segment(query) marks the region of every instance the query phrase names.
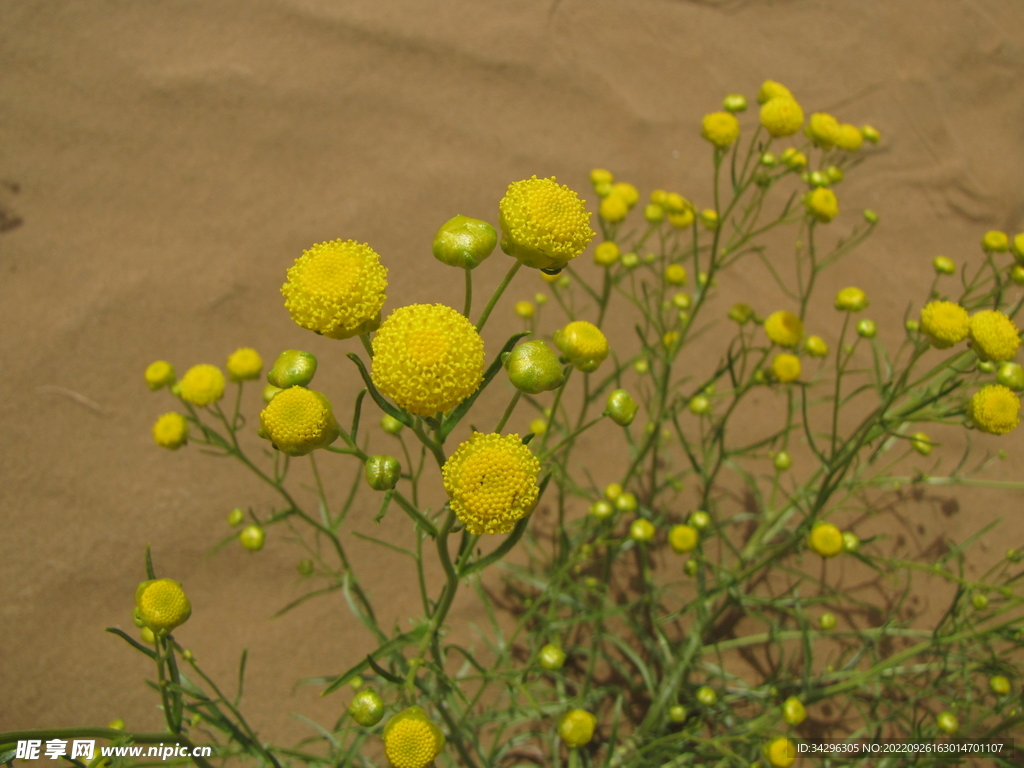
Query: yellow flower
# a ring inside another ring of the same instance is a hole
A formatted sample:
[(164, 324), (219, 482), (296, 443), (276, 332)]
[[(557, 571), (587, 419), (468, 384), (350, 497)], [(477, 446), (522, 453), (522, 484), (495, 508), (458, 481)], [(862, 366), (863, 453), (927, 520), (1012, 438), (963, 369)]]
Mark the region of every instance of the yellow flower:
[(186, 419), (181, 415), (175, 412), (170, 412), (159, 417), (152, 429), (153, 438), (156, 444), (171, 450), (175, 450), (186, 444), (188, 436), (188, 425)]
[(597, 246), (594, 253), (594, 260), (596, 264), (603, 266), (610, 266), (620, 259), (620, 250), (617, 244), (611, 241), (606, 241)]
[(514, 311), (520, 318), (527, 319), (533, 317), (535, 310), (534, 305), (528, 301), (524, 300), (517, 302), (514, 306)]
[(868, 306), (868, 301), (865, 292), (861, 289), (857, 287), (847, 287), (839, 291), (836, 296), (835, 303), (835, 308), (840, 311), (855, 312), (861, 311)]
[(669, 533), (668, 540), (671, 547), (676, 553), (684, 553), (693, 550), (696, 546), (699, 540), (699, 534), (697, 530), (690, 525), (680, 524), (673, 527)]
[(786, 86), (772, 80), (765, 80), (758, 91), (757, 100), (759, 104), (763, 104), (775, 98), (787, 98), (795, 100), (793, 95)]
[(146, 382), (150, 390), (155, 391), (165, 386), (172, 384), (175, 380), (175, 372), (173, 367), (170, 363), (160, 360), (152, 363), (146, 368), (145, 375)]
[(1020, 399), (1007, 387), (998, 384), (985, 386), (974, 395), (970, 403), (969, 411), (976, 427), (983, 432), (1000, 435), (1008, 433), (1018, 426), (1019, 422)]
[(815, 552), (824, 558), (832, 557), (840, 553), (843, 549), (843, 539), (841, 531), (834, 525), (830, 523), (816, 523), (808, 537), (808, 546)]
[(668, 215), (668, 219), (671, 225), (677, 228), (682, 229), (688, 228), (693, 224), (695, 217), (694, 211), (692, 208), (688, 208), (680, 213), (671, 213)]
[(795, 355), (787, 353), (783, 353), (775, 356), (772, 362), (771, 367), (772, 372), (776, 379), (781, 383), (788, 383), (798, 379), (801, 372), (801, 366), (800, 359)]
[(586, 372), (591, 372), (597, 369), (609, 353), (609, 349), (607, 340), (603, 333), (594, 325), (586, 321), (573, 321), (554, 333), (553, 338), (554, 343), (576, 369)]
[(765, 748), (765, 755), (770, 765), (776, 768), (788, 768), (795, 762), (796, 756), (796, 751), (795, 744), (789, 739), (782, 736), (771, 741)]
[(605, 183), (612, 184), (614, 180), (613, 173), (605, 169), (595, 168), (590, 173), (590, 179), (593, 184)]
[(639, 193), (634, 185), (624, 182), (614, 183), (610, 194), (619, 196), (626, 203), (628, 207), (632, 208), (639, 200)]
[(710, 142), (720, 149), (725, 149), (738, 139), (740, 132), (740, 126), (735, 116), (728, 112), (721, 111), (708, 114), (702, 119), (702, 137)]
[(179, 383), (181, 398), (187, 402), (199, 406), (205, 406), (220, 400), (224, 394), (225, 380), (223, 373), (215, 366), (207, 364), (200, 364), (189, 369)]
[(760, 121), (771, 136), (778, 138), (795, 135), (803, 125), (804, 113), (798, 102), (790, 97), (781, 96), (770, 99), (762, 105), (760, 113)]
[(618, 223), (625, 219), (629, 211), (629, 206), (625, 199), (616, 194), (610, 194), (602, 200), (599, 206), (599, 214), (601, 218), (611, 223)]
[(686, 268), (679, 264), (671, 264), (665, 268), (664, 278), (667, 283), (678, 286), (686, 284), (687, 274)]
[(782, 162), (791, 168), (796, 169), (802, 168), (806, 166), (808, 161), (805, 154), (791, 147), (784, 150), (781, 156)]
[(805, 205), (809, 213), (813, 215), (819, 222), (826, 223), (830, 222), (839, 212), (838, 201), (834, 192), (830, 189), (820, 186), (805, 196)]
[(186, 622), (191, 614), (191, 605), (180, 584), (170, 579), (165, 578), (140, 582), (135, 594), (136, 611), (140, 620), (155, 633), (159, 634), (168, 632)]
[(969, 320), (969, 332), (973, 347), (982, 359), (998, 362), (1011, 360), (1015, 355), (1020, 344), (1019, 330), (1008, 316), (997, 310), (983, 310), (974, 314)]
[(813, 113), (805, 130), (806, 135), (813, 140), (816, 145), (826, 149), (836, 144), (840, 128), (837, 120), (831, 115), (827, 113)]
[(380, 322), (380, 312), (386, 298), (387, 271), (380, 263), (378, 254), (367, 245), (351, 240), (339, 240), (316, 244), (302, 254), (289, 269), (281, 292), (293, 320), (298, 325), (333, 339), (345, 339), (374, 330)]
[(851, 152), (860, 149), (863, 143), (863, 136), (860, 131), (856, 126), (849, 124), (841, 124), (834, 136), (834, 143), (839, 148)]
[(297, 385), (283, 390), (275, 395), (260, 414), (262, 431), (280, 451), (290, 456), (302, 456), (332, 443), (339, 435), (339, 429), (328, 400), (320, 393)]
[(910, 441), (912, 448), (921, 455), (927, 456), (932, 452), (934, 444), (926, 433), (922, 432), (916, 432), (911, 436)]
[(663, 207), (670, 213), (676, 213), (693, 212), (694, 206), (688, 199), (677, 193), (671, 193), (665, 193), (664, 198)]
[(803, 335), (803, 324), (799, 317), (787, 311), (780, 311), (772, 312), (765, 321), (764, 328), (769, 339), (776, 344), (783, 347), (796, 347)]
[(512, 183), (500, 203), (500, 223), (503, 234), (501, 245), (502, 251), (529, 266), (540, 269), (559, 269), (581, 254), (595, 234), (589, 225), (590, 214), (575, 192), (564, 185), (558, 185), (554, 177), (542, 180), (533, 175), (530, 179)]
[(558, 731), (561, 738), (570, 748), (577, 748), (585, 745), (592, 740), (596, 725), (596, 718), (592, 713), (581, 709), (573, 709), (563, 715), (559, 723)]
[(873, 127), (869, 125), (865, 125), (860, 129), (864, 139), (873, 144), (878, 144), (880, 137), (879, 132)]
[(962, 341), (968, 336), (970, 328), (969, 323), (970, 319), (966, 309), (953, 302), (947, 301), (931, 301), (921, 311), (919, 326), (921, 332), (928, 337), (934, 347), (944, 349)]
[(992, 252), (1007, 252), (1010, 248), (1010, 242), (1007, 234), (1001, 231), (993, 230), (986, 232), (982, 239), (982, 246), (985, 251)]
[(234, 382), (245, 380), (254, 380), (259, 378), (262, 368), (263, 362), (261, 357), (255, 349), (249, 348), (239, 348), (229, 356), (226, 366), (230, 380)]
[(453, 408), (474, 393), (481, 384), (484, 365), (484, 342), (471, 322), (455, 310), (443, 305), (416, 304), (397, 309), (386, 319), (373, 339), (372, 380), (380, 391), (393, 398), (400, 407), (418, 416), (431, 416)]
[(443, 484), (450, 500), (450, 506), (471, 534), (502, 534), (510, 532), (517, 521), (531, 512), (538, 498), (537, 476), (540, 470), (540, 464), (517, 434), (502, 436), (496, 433), (486, 434), (476, 432), (448, 458), (442, 469)]
[(389, 720), (383, 731), (382, 736), (386, 755), (394, 768), (426, 768), (439, 756), (445, 745), (446, 741), (441, 729), (429, 719), (424, 711), (417, 705), (401, 711)]
[(806, 353), (812, 357), (821, 358), (828, 356), (828, 347), (826, 343), (820, 336), (812, 335), (805, 340), (804, 345), (804, 349)]

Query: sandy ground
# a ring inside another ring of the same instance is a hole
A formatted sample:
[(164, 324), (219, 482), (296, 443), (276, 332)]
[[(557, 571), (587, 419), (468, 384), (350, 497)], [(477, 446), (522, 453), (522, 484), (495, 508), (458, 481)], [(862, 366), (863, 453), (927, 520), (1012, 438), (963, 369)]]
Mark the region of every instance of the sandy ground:
[[(338, 672), (356, 660), (370, 642), (339, 599), (324, 598), (275, 621), (269, 616), (297, 594), (296, 550), (278, 535), (255, 557), (233, 545), (209, 558), (208, 549), (228, 533), (224, 517), (234, 505), (268, 505), (272, 497), (241, 469), (188, 449), (170, 455), (151, 444), (150, 424), (174, 403), (145, 389), (140, 373), (152, 359), (167, 358), (182, 371), (196, 362), (221, 363), (236, 346), (253, 345), (271, 360), (281, 348), (305, 348), (321, 356), (318, 385), (342, 402), (356, 385), (344, 353), (360, 345), (317, 338), (291, 323), (278, 295), (285, 269), (312, 242), (341, 237), (370, 242), (392, 272), (387, 309), (417, 301), (460, 302), (461, 285), (429, 256), (436, 227), (456, 212), (497, 221), (497, 202), (509, 182), (538, 173), (586, 190), (588, 169), (603, 165), (642, 189), (676, 188), (703, 206), (709, 204), (708, 146), (699, 138), (699, 119), (731, 91), (752, 95), (765, 77), (788, 83), (809, 111), (826, 109), (853, 123), (873, 123), (885, 136), (873, 159), (839, 190), (847, 227), (869, 206), (883, 217), (876, 238), (826, 278), (823, 296), (848, 283), (866, 288), (883, 337), (897, 338), (905, 309), (929, 282), (933, 255), (976, 260), (985, 229), (1024, 230), (1024, 7), (1016, 0), (826, 0), (461, 2), (284, 0), (195, 2), (35, 1), (6, 2), (0, 31), (0, 227), (0, 404), (2, 646), (0, 729), (101, 725), (120, 716), (135, 730), (160, 728), (157, 697), (143, 686), (151, 665), (102, 628), (131, 626), (132, 593), (142, 576), (142, 548), (151, 542), (159, 571), (184, 582), (195, 606), (192, 620), (176, 634), (214, 676), (231, 684), (242, 647), (251, 649), (246, 710), (265, 738), (290, 739), (310, 733), (289, 711), (332, 720), (347, 702), (346, 693), (321, 702), (315, 689), (291, 690), (298, 677)], [(943, 531), (957, 538), (1002, 515), (1010, 519), (979, 551), (989, 558), (1022, 539), (1021, 492), (960, 494), (958, 514), (942, 501), (915, 507), (925, 543)], [(371, 593), (397, 618), (417, 610), (405, 571), (353, 538), (352, 551)], [(510, 288), (486, 337), (491, 350), (515, 327), (510, 304), (542, 287), (532, 274)], [(1022, 433), (980, 445), (1011, 452), (991, 477), (1021, 479)], [(730, 300), (767, 303), (757, 275), (742, 272), (722, 280)], [(509, 263), (499, 252), (478, 271), (478, 286), (494, 285)], [(453, 624), (478, 615), (469, 601), (459, 606)], [(329, 472), (344, 481), (352, 466), (338, 461)], [(255, 388), (245, 403), (252, 417), (259, 406)], [(594, 468), (607, 465), (594, 447)]]

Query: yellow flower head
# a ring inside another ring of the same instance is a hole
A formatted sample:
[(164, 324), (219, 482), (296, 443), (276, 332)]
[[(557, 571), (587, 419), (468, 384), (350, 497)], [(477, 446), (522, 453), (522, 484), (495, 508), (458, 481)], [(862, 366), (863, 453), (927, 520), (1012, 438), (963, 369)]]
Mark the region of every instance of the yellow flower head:
[(780, 158), (782, 162), (791, 168), (796, 169), (802, 168), (806, 166), (808, 161), (806, 155), (791, 147), (784, 150)]
[(160, 360), (152, 363), (146, 368), (145, 375), (146, 383), (150, 390), (155, 391), (165, 386), (172, 384), (175, 380), (175, 372), (173, 367), (170, 363)]
[(841, 149), (852, 152), (860, 149), (863, 143), (863, 136), (860, 130), (856, 126), (849, 124), (841, 124), (834, 136), (836, 146)]
[(677, 214), (688, 212), (692, 212), (694, 209), (693, 203), (683, 196), (677, 193), (672, 192), (670, 193), (665, 193), (663, 205), (668, 212)]
[(969, 323), (969, 333), (973, 347), (982, 359), (998, 362), (1011, 360), (1015, 355), (1020, 344), (1019, 330), (1008, 316), (997, 310), (982, 310), (971, 316)]
[(610, 185), (613, 183), (614, 179), (612, 172), (606, 169), (596, 168), (590, 172), (590, 179), (593, 184), (606, 183)]
[(382, 736), (386, 755), (394, 768), (426, 768), (439, 756), (445, 745), (445, 738), (440, 728), (429, 719), (424, 711), (419, 706), (412, 706), (400, 712), (390, 719), (384, 729)]
[(835, 309), (848, 312), (857, 312), (865, 309), (868, 305), (868, 300), (864, 291), (857, 287), (847, 287), (839, 291), (836, 296), (835, 303)]
[(765, 332), (770, 340), (779, 346), (793, 348), (799, 343), (804, 331), (803, 324), (799, 317), (790, 312), (780, 310), (773, 313), (766, 318), (764, 325)]
[(569, 747), (576, 748), (586, 745), (592, 740), (596, 725), (596, 717), (588, 711), (580, 709), (573, 709), (563, 715), (559, 723), (558, 731), (561, 738)]
[(669, 533), (668, 540), (670, 545), (673, 550), (678, 553), (684, 553), (692, 550), (696, 547), (699, 540), (699, 532), (694, 527), (684, 524), (674, 525)]
[(333, 339), (345, 339), (374, 330), (380, 322), (380, 312), (386, 298), (387, 271), (380, 263), (378, 254), (367, 245), (351, 240), (343, 241), (339, 239), (314, 245), (300, 256), (287, 273), (287, 280), (281, 288), (286, 307), (298, 325)]
[(514, 306), (514, 310), (515, 314), (524, 319), (528, 319), (534, 316), (535, 308), (531, 302), (524, 300), (517, 302)]
[(683, 212), (677, 213), (669, 213), (668, 218), (671, 225), (679, 229), (684, 229), (690, 227), (693, 223), (695, 219), (695, 214), (693, 208), (686, 208)]
[(796, 756), (796, 748), (794, 743), (789, 739), (785, 737), (778, 737), (770, 742), (765, 748), (765, 755), (770, 765), (776, 768), (788, 768), (795, 762)]
[(339, 435), (339, 429), (330, 404), (326, 397), (320, 393), (300, 386), (293, 386), (281, 391), (274, 396), (260, 414), (262, 431), (280, 451), (290, 456), (301, 456), (328, 445), (335, 441)]
[(804, 351), (812, 357), (821, 358), (828, 356), (828, 348), (827, 344), (820, 336), (812, 335), (805, 340), (804, 345)]
[(159, 417), (152, 429), (153, 438), (156, 444), (171, 450), (175, 450), (186, 444), (188, 436), (188, 425), (186, 420), (182, 415), (175, 412), (170, 412)]
[(229, 356), (226, 366), (230, 380), (234, 382), (245, 380), (254, 380), (259, 378), (262, 368), (263, 362), (261, 357), (255, 349), (249, 348), (239, 348)]
[(765, 80), (761, 86), (757, 95), (757, 100), (759, 104), (764, 104), (775, 98), (787, 98), (795, 100), (793, 95), (787, 87), (778, 82), (771, 80)]
[(398, 405), (409, 412), (421, 416), (430, 416), (451, 409), (476, 392), (482, 382), (484, 365), (484, 347), (482, 339), (471, 322), (455, 310), (443, 305), (414, 304), (394, 310), (383, 323), (373, 340), (372, 380), (380, 391), (393, 398)]
[(922, 309), (919, 324), (920, 331), (929, 338), (933, 346), (940, 349), (944, 349), (962, 341), (968, 336), (970, 319), (966, 309), (953, 302), (947, 301), (931, 301)]
[(553, 342), (574, 367), (585, 372), (591, 372), (597, 369), (609, 353), (608, 342), (602, 331), (588, 321), (575, 321), (568, 324), (553, 334)]
[(740, 132), (739, 122), (734, 115), (728, 112), (721, 111), (705, 115), (702, 121), (702, 137), (720, 149), (725, 149), (738, 139)]
[(169, 632), (187, 621), (191, 614), (191, 605), (180, 584), (170, 579), (165, 578), (140, 582), (135, 594), (136, 613), (143, 623), (157, 634)]
[(517, 434), (502, 436), (496, 433), (486, 434), (475, 432), (467, 441), (463, 442), (447, 460), (442, 469), (443, 484), (450, 500), (450, 506), (471, 534), (502, 534), (510, 532), (517, 521), (531, 512), (538, 498), (537, 476), (540, 470), (540, 464)]
[(590, 214), (575, 192), (564, 185), (558, 185), (554, 177), (542, 180), (533, 175), (530, 179), (512, 183), (500, 203), (500, 223), (503, 234), (501, 245), (502, 251), (529, 266), (540, 269), (557, 269), (563, 267), (572, 259), (580, 255), (595, 234), (589, 225)]
[(817, 146), (827, 149), (837, 143), (840, 127), (838, 121), (831, 115), (827, 113), (813, 113), (805, 130), (806, 135), (813, 140)]
[(830, 523), (816, 523), (808, 537), (808, 546), (815, 552), (824, 558), (832, 557), (840, 553), (843, 549), (843, 539), (841, 531), (834, 525)]
[(626, 182), (619, 182), (612, 185), (610, 194), (618, 196), (625, 201), (628, 207), (632, 208), (639, 201), (639, 193), (635, 186)]
[(771, 367), (772, 372), (777, 381), (781, 383), (788, 383), (797, 380), (801, 372), (801, 366), (800, 359), (795, 355), (787, 353), (782, 353), (775, 356), (772, 362)]
[(666, 282), (672, 285), (680, 286), (685, 284), (687, 279), (687, 270), (680, 264), (671, 264), (666, 267), (664, 275)]
[(617, 244), (612, 241), (606, 241), (597, 246), (594, 253), (594, 260), (598, 265), (605, 266), (610, 266), (619, 260), (621, 253)]
[(989, 434), (1001, 435), (1008, 433), (1019, 425), (1020, 400), (1008, 387), (997, 384), (983, 387), (972, 398), (969, 409), (972, 420), (978, 429)]
[(805, 205), (809, 213), (815, 217), (819, 222), (828, 223), (838, 214), (839, 210), (837, 197), (832, 190), (824, 187), (818, 187), (805, 196)]
[(601, 201), (599, 208), (599, 214), (602, 219), (611, 223), (617, 223), (623, 221), (629, 213), (629, 206), (626, 200), (617, 194), (610, 194)]
[(783, 96), (770, 99), (762, 105), (760, 113), (760, 121), (770, 135), (776, 138), (786, 137), (796, 134), (803, 125), (804, 113), (798, 102), (790, 97)]
[(1010, 248), (1010, 242), (1007, 234), (1001, 231), (993, 230), (986, 232), (982, 239), (982, 246), (985, 251), (992, 252), (1007, 252)]
[(225, 380), (223, 373), (215, 366), (207, 364), (200, 364), (189, 369), (179, 383), (181, 398), (187, 402), (199, 406), (205, 406), (220, 400), (224, 394)]

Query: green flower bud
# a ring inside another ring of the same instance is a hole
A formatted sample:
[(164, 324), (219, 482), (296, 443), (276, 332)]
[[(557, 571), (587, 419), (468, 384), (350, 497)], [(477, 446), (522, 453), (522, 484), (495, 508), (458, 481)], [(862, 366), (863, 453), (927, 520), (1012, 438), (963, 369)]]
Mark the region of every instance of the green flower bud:
[(746, 111), (748, 105), (745, 96), (738, 94), (728, 94), (723, 101), (723, 109), (731, 113), (740, 113)]
[(605, 519), (609, 517), (614, 513), (614, 509), (611, 503), (605, 500), (599, 500), (591, 505), (588, 512), (597, 519)]
[(684, 565), (684, 573), (689, 576), (692, 577), (696, 576), (699, 570), (699, 564), (697, 560), (693, 558), (689, 558)]
[(669, 708), (669, 719), (675, 723), (681, 723), (686, 720), (688, 713), (686, 707), (681, 705), (675, 705)]
[(826, 612), (819, 617), (819, 628), (826, 631), (835, 628), (837, 621), (836, 617), (833, 613)]
[(137, 627), (141, 628), (146, 626), (145, 622), (141, 616), (138, 607), (135, 607), (132, 614), (133, 622)]
[(636, 510), (637, 506), (637, 501), (635, 495), (629, 492), (623, 492), (617, 496), (614, 502), (616, 509), (621, 512), (632, 512)]
[(728, 317), (739, 325), (743, 325), (751, 321), (754, 317), (754, 311), (749, 305), (742, 303), (737, 303), (732, 306), (728, 313)]
[(367, 482), (375, 491), (387, 491), (395, 488), (401, 476), (401, 466), (397, 459), (389, 455), (374, 455), (368, 457), (365, 464), (364, 473)]
[(244, 519), (244, 514), (243, 510), (239, 508), (235, 508), (229, 513), (228, 520), (228, 524), (232, 526), (236, 526), (242, 523)]
[(989, 606), (989, 598), (984, 594), (976, 591), (971, 598), (972, 605), (977, 610), (983, 610)]
[(631, 524), (630, 531), (630, 538), (639, 542), (646, 542), (652, 540), (655, 534), (655, 528), (651, 522), (643, 518), (639, 518)]
[(1011, 281), (1018, 285), (1024, 285), (1024, 266), (1017, 264), (1010, 269), (1010, 277)]
[(264, 529), (258, 525), (253, 524), (248, 526), (241, 531), (239, 535), (239, 539), (243, 547), (252, 552), (259, 551), (264, 545), (265, 536)]
[(696, 692), (696, 697), (699, 703), (707, 707), (713, 706), (717, 703), (718, 699), (716, 691), (709, 686), (701, 686)]
[(911, 437), (911, 445), (914, 450), (921, 455), (926, 456), (930, 454), (934, 446), (928, 435), (923, 432), (916, 432)]
[(389, 415), (384, 415), (381, 420), (380, 423), (381, 428), (387, 433), (393, 435), (397, 435), (401, 432), (403, 425), (400, 421)]
[(297, 386), (306, 386), (313, 380), (317, 367), (317, 359), (310, 353), (297, 350), (286, 350), (280, 354), (267, 375), (267, 379), (270, 384), (281, 389)]
[(839, 167), (832, 165), (827, 168), (825, 173), (829, 181), (834, 184), (839, 183), (844, 180), (844, 173)]
[(877, 213), (870, 209), (865, 209), (863, 212), (863, 216), (866, 222), (870, 224), (876, 224), (879, 219)]
[(438, 231), (433, 242), (433, 256), (444, 264), (465, 269), (473, 269), (490, 256), (497, 244), (497, 233), (494, 227), (486, 222), (461, 215), (457, 215), (445, 223)]
[(143, 626), (140, 632), (140, 637), (144, 643), (152, 645), (156, 643), (156, 637), (153, 631), (149, 627)]
[(814, 171), (809, 174), (809, 178), (808, 180), (811, 186), (816, 187), (825, 187), (829, 185), (830, 181), (829, 177), (824, 173), (818, 171)]
[(792, 466), (792, 459), (790, 455), (787, 451), (780, 451), (773, 457), (773, 464), (776, 470), (780, 471), (784, 471), (788, 469)]
[(542, 340), (534, 340), (516, 346), (508, 355), (504, 362), (511, 383), (518, 389), (529, 394), (537, 394), (555, 389), (564, 383), (563, 367), (554, 351)]
[(543, 669), (550, 670), (556, 670), (562, 667), (566, 658), (565, 652), (558, 646), (551, 644), (547, 644), (540, 649), (538, 656), (538, 662)]
[(618, 389), (611, 392), (607, 400), (605, 413), (617, 424), (624, 427), (632, 423), (638, 410), (638, 405), (625, 389)]
[(1011, 691), (1011, 685), (1009, 679), (1002, 675), (994, 675), (988, 680), (990, 689), (998, 696), (1007, 696)]
[(867, 319), (861, 319), (856, 326), (856, 331), (858, 335), (864, 338), (870, 339), (875, 337), (877, 332), (877, 327), (874, 321)]
[(269, 384), (264, 387), (262, 394), (262, 398), (265, 404), (268, 404), (279, 392), (284, 391), (280, 388), (270, 384)]
[(807, 716), (806, 708), (800, 700), (795, 696), (791, 696), (784, 701), (782, 706), (783, 714), (783, 718), (788, 725), (796, 726), (803, 722)]
[(996, 367), (995, 363), (987, 360), (983, 360), (978, 363), (978, 369), (982, 372), (987, 374), (996, 373)]
[(680, 524), (675, 526), (670, 530), (668, 539), (671, 547), (674, 551), (681, 554), (692, 550), (696, 547), (699, 540), (699, 534), (696, 528), (690, 525)]
[(1013, 362), (1002, 362), (997, 369), (997, 382), (1002, 385), (1017, 391), (1024, 390), (1024, 369), (1020, 364)]
[(631, 269), (636, 267), (639, 263), (639, 258), (637, 254), (633, 252), (628, 252), (630, 253), (622, 254), (621, 261), (624, 267)]
[(952, 734), (956, 732), (959, 728), (959, 722), (955, 715), (948, 711), (945, 711), (936, 716), (936, 723), (939, 729), (945, 733)]
[(847, 531), (842, 533), (843, 550), (849, 552), (858, 552), (861, 543), (859, 538), (855, 533)]
[(580, 709), (574, 709), (564, 714), (560, 721), (558, 727), (559, 737), (571, 748), (577, 748), (585, 745), (592, 740), (596, 725), (596, 717), (590, 712)]
[(365, 727), (373, 727), (382, 719), (384, 712), (384, 705), (382, 699), (374, 690), (368, 688), (358, 692), (347, 709), (355, 722)]
[(689, 401), (688, 407), (691, 412), (696, 415), (705, 415), (710, 413), (711, 409), (711, 404), (709, 398), (702, 394), (694, 397)]
[(314, 571), (314, 564), (309, 558), (302, 558), (297, 565), (297, 570), (300, 575), (304, 577), (310, 576)]
[(707, 529), (711, 523), (711, 517), (706, 511), (698, 510), (690, 514), (688, 524), (699, 531)]
[(936, 256), (933, 260), (933, 268), (937, 274), (950, 275), (954, 274), (956, 270), (956, 265), (951, 258), (944, 256)]

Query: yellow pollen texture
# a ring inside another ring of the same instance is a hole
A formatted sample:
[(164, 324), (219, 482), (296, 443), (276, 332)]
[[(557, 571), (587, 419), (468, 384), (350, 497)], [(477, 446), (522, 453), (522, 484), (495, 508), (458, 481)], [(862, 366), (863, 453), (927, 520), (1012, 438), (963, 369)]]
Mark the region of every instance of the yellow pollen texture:
[(970, 405), (970, 412), (976, 427), (983, 432), (999, 435), (1008, 433), (1017, 427), (1019, 423), (1020, 400), (1009, 388), (1002, 385), (989, 385), (978, 391), (972, 398)]
[(581, 254), (595, 234), (589, 225), (590, 216), (583, 201), (567, 186), (557, 184), (555, 178), (541, 179), (534, 176), (529, 179), (511, 184), (499, 205), (501, 225), (504, 235), (502, 247), (505, 252), (536, 268), (550, 268), (561, 266)]
[(921, 310), (920, 323), (920, 329), (931, 341), (936, 348), (947, 348), (965, 339), (969, 332), (969, 316), (966, 309), (953, 302), (947, 301), (934, 301), (929, 303)]
[(280, 450), (290, 455), (302, 455), (315, 447), (319, 447), (331, 425), (332, 414), (321, 398), (311, 390), (296, 386), (281, 390), (260, 414), (262, 427), (271, 440)]
[(396, 768), (426, 768), (435, 758), (435, 738), (428, 724), (422, 720), (406, 719), (395, 724), (385, 739), (385, 749), (387, 757)]
[(1012, 320), (1002, 312), (995, 310), (984, 310), (976, 313), (970, 318), (969, 331), (973, 345), (981, 357), (994, 362), (1010, 361), (1015, 356), (1020, 343), (1019, 332)]
[(191, 605), (180, 585), (169, 579), (160, 579), (148, 583), (137, 595), (137, 607), (142, 618), (150, 628), (156, 631), (170, 630), (182, 624), (191, 615)]

